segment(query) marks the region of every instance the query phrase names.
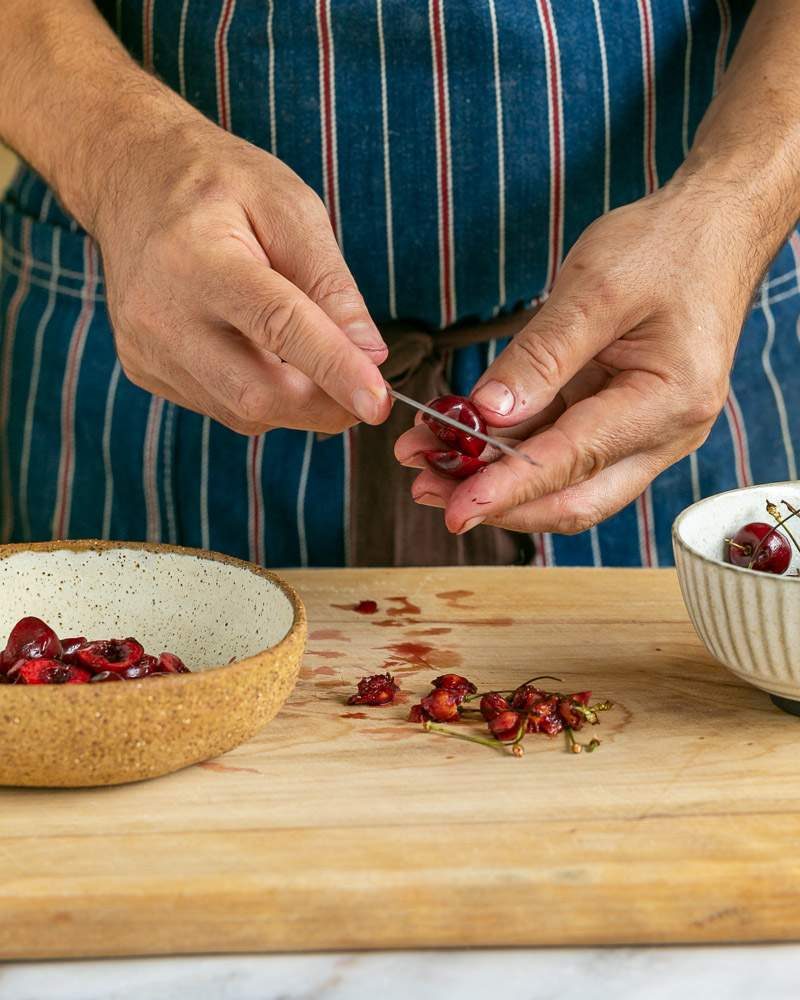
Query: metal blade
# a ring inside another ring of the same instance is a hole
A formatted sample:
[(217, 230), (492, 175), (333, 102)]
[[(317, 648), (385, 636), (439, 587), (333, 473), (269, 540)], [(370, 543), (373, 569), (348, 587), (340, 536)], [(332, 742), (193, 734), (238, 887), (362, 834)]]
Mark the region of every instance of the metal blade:
[(389, 387), (388, 388), (390, 395), (397, 400), (433, 418), (439, 422), (458, 430), (466, 432), (503, 452), (508, 455), (524, 461), (537, 467), (539, 464), (527, 455), (515, 449), (502, 440), (470, 428), (451, 417), (442, 414), (428, 406), (417, 401)]

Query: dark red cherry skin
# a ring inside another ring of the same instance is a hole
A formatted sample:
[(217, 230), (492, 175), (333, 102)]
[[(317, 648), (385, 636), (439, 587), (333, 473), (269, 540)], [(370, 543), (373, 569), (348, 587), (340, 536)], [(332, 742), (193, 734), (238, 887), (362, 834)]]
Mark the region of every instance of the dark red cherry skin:
[(164, 651), (159, 656), (156, 663), (153, 668), (153, 673), (190, 673), (189, 669), (178, 656), (168, 651)]
[(476, 407), (465, 397), (454, 395), (444, 395), (433, 400), (428, 404), (431, 408), (452, 418), (463, 424), (465, 429), (461, 431), (446, 425), (425, 414), (422, 418), (434, 433), (447, 447), (468, 456), (478, 457), (485, 448), (484, 442), (469, 434), (470, 429), (486, 434), (486, 424)]
[(66, 663), (71, 663), (73, 654), (81, 647), (87, 643), (86, 637), (80, 637), (73, 637), (63, 638), (61, 641), (63, 651), (62, 658)]
[(3, 662), (9, 667), (19, 659), (32, 659), (36, 658), (59, 659), (62, 655), (62, 645), (56, 633), (42, 620), (32, 616), (20, 619), (13, 628), (11, 632), (3, 654)]
[(111, 671), (103, 671), (90, 677), (91, 683), (102, 683), (112, 681), (120, 681), (124, 680), (122, 674)]
[(452, 450), (445, 450), (441, 451), (425, 451), (424, 456), (430, 467), (435, 471), (449, 478), (460, 480), (467, 478), (486, 467), (488, 463), (478, 458)]
[(734, 565), (782, 576), (787, 570), (791, 560), (791, 548), (789, 540), (771, 525), (761, 522), (752, 522), (741, 527), (726, 545), (728, 561)]
[(135, 638), (130, 637), (123, 639), (99, 640), (88, 642), (73, 652), (71, 659), (75, 664), (93, 673), (98, 673), (108, 671), (122, 672), (138, 663), (144, 654), (143, 646)]

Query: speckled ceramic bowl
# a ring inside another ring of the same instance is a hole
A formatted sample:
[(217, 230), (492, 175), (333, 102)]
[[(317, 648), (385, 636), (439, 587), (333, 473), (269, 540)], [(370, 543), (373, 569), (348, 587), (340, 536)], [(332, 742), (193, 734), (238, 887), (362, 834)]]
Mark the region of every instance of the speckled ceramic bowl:
[[(678, 516), (673, 527), (673, 544), (681, 590), (694, 627), (710, 652), (736, 675), (770, 694), (777, 706), (800, 715), (800, 576), (778, 576), (737, 567), (725, 562), (725, 539), (746, 523), (754, 521), (772, 522), (765, 509), (767, 499), (777, 503), (784, 499), (794, 506), (800, 506), (800, 482), (787, 482), (749, 487), (712, 496), (689, 507)], [(800, 541), (800, 522), (799, 518), (786, 525)], [(789, 574), (800, 568), (800, 557), (794, 548)]]
[(172, 650), (195, 672), (121, 683), (59, 686), (0, 686), (0, 784), (69, 787), (116, 784), (158, 776), (224, 753), (250, 737), (275, 716), (295, 684), (307, 634), (304, 606), (292, 589), (272, 573), (245, 562), (208, 552), (160, 545), (83, 541), (0, 546), (0, 645), (18, 619), (31, 614), (45, 619), (61, 635), (86, 635), (92, 638), (136, 636), (148, 651)]

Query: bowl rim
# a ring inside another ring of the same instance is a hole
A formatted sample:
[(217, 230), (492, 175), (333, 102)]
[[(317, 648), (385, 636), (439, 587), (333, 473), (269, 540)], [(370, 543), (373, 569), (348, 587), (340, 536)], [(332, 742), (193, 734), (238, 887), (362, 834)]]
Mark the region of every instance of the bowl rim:
[(793, 576), (769, 574), (742, 567), (702, 554), (687, 542), (680, 534), (682, 522), (696, 509), (713, 500), (733, 494), (745, 494), (757, 489), (766, 489), (786, 487), (800, 489), (800, 482), (791, 480), (768, 483), (756, 483), (719, 492), (700, 499), (682, 510), (673, 521), (671, 534), (674, 546), (686, 552), (693, 558), (714, 566), (721, 570), (738, 574), (745, 574), (749, 577), (765, 582), (770, 581), (776, 584), (800, 583), (800, 576)]
[[(305, 639), (307, 620), (305, 606), (294, 588), (276, 573), (256, 564), (216, 551), (157, 542), (147, 542), (80, 539), (0, 544), (0, 560), (26, 552), (45, 553), (67, 550), (73, 552), (101, 552), (125, 550), (175, 554), (226, 564), (264, 578), (279, 589), (289, 601), (293, 613), (292, 624), (282, 639), (277, 643), (240, 660), (206, 667), (184, 674), (174, 674), (160, 679), (160, 683), (184, 684), (197, 683), (203, 678), (224, 671), (242, 674), (262, 665), (265, 655), (272, 660), (285, 648)], [(112, 693), (119, 690), (118, 685), (90, 684), (70, 685), (0, 685), (0, 696), (9, 691), (26, 692), (36, 689), (41, 692), (55, 690), (72, 692), (71, 697), (85, 696), (89, 691), (95, 692), (94, 697), (106, 687)], [(148, 683), (148, 678), (126, 682), (129, 689), (138, 690)]]

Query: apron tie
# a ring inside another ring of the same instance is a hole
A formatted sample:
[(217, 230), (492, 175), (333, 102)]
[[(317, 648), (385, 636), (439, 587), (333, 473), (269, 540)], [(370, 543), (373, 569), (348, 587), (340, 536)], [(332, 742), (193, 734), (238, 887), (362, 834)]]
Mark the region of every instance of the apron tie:
[[(463, 535), (452, 535), (445, 527), (441, 511), (416, 504), (410, 497), (410, 486), (418, 471), (402, 467), (393, 456), (395, 439), (414, 425), (414, 411), (398, 403), (384, 423), (378, 426), (359, 424), (350, 431), (351, 438), (348, 561), (349, 566), (482, 565), (530, 564), (534, 555), (531, 536), (483, 525)], [(380, 326), (390, 354), (380, 370), (393, 388), (425, 404), (434, 398), (452, 391), (445, 374), (448, 352), (464, 347), (514, 335), (528, 323), (538, 306), (497, 317), (489, 322), (465, 324), (432, 334), (416, 326), (399, 322)]]

